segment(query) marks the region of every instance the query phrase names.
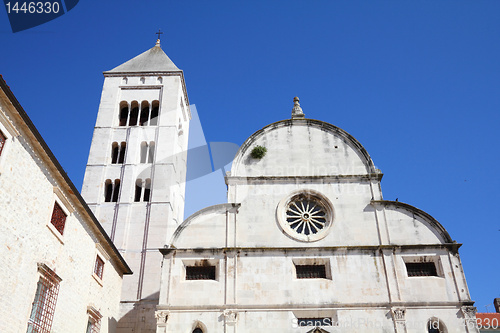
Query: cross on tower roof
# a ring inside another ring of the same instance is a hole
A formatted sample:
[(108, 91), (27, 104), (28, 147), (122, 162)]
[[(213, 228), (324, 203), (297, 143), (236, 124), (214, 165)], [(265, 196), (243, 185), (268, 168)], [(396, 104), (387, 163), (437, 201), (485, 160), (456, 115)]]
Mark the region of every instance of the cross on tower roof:
[(162, 30), (158, 29), (160, 30), (156, 33), (154, 33), (158, 35), (158, 38), (156, 42), (156, 45), (159, 45), (160, 43), (160, 35), (164, 33), (160, 31)]

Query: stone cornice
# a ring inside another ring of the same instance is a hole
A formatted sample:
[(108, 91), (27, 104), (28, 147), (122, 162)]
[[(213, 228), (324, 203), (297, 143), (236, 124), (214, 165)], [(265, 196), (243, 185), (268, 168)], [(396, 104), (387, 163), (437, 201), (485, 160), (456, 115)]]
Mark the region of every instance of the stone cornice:
[(459, 309), (463, 306), (471, 306), (474, 302), (470, 300), (466, 300), (461, 302), (382, 302), (360, 303), (340, 303), (318, 304), (267, 304), (263, 305), (253, 304), (231, 304), (188, 306), (172, 306), (159, 304), (157, 307), (158, 310), (164, 310), (184, 312), (211, 311), (218, 312), (226, 310), (239, 311), (281, 311), (304, 310), (343, 310), (347, 309), (358, 310), (365, 310), (369, 308), (374, 310), (378, 309), (385, 310), (395, 307), (403, 307), (406, 309), (415, 309), (446, 308)]
[(229, 176), (225, 176), (225, 181), (226, 185), (256, 184), (274, 183), (272, 184), (280, 183), (284, 184), (293, 183), (333, 183), (364, 182), (369, 182), (373, 180), (380, 182), (383, 176), (383, 173), (370, 173), (372, 174), (352, 175), (328, 175), (306, 176), (259, 176), (255, 177)]
[(178, 254), (189, 254), (196, 253), (197, 255), (204, 254), (213, 254), (236, 253), (247, 252), (245, 253), (279, 252), (285, 252), (291, 254), (295, 252), (302, 255), (310, 253), (317, 254), (323, 252), (332, 252), (341, 251), (345, 253), (347, 251), (374, 251), (388, 249), (395, 251), (399, 251), (429, 249), (447, 249), (455, 253), (461, 245), (457, 243), (446, 243), (442, 244), (423, 244), (401, 245), (364, 245), (321, 247), (233, 247), (211, 248), (177, 248), (173, 247), (167, 248), (160, 248), (159, 250), (164, 256), (174, 252)]

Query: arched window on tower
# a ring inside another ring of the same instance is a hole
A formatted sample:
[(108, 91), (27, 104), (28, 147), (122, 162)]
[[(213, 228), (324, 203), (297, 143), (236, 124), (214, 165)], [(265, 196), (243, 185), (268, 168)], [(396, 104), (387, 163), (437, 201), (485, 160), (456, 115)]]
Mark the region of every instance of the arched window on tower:
[(150, 112), (150, 106), (148, 101), (142, 101), (141, 106), (140, 122), (139, 125), (142, 126), (147, 126), (148, 124)]
[(128, 117), (129, 111), (129, 107), (127, 102), (126, 101), (122, 101), (121, 103), (120, 101), (120, 109), (119, 126), (126, 126), (127, 124)]
[(158, 100), (154, 100), (152, 103), (151, 113), (149, 125), (158, 125), (159, 109), (159, 102)]
[(149, 150), (148, 163), (153, 163), (154, 159), (154, 154), (155, 144), (154, 142), (150, 142), (149, 145)]
[(113, 184), (112, 180), (109, 179), (105, 181), (105, 202), (117, 202), (118, 200), (120, 185), (120, 180), (116, 178)]
[(140, 163), (153, 163), (154, 159), (154, 152), (155, 144), (153, 141), (149, 143), (145, 142), (141, 142), (141, 146), (140, 150), (141, 154)]
[(131, 105), (131, 109), (129, 122), (129, 126), (136, 126), (137, 124), (138, 119), (139, 115), (139, 105), (137, 101), (132, 101)]
[(113, 142), (112, 147), (112, 158), (111, 163), (114, 164), (122, 164), (124, 163), (126, 147), (126, 142), (121, 142), (120, 146), (117, 142)]
[(150, 201), (151, 193), (151, 179), (147, 178), (149, 179), (141, 180), (143, 179), (137, 179), (135, 189), (134, 202), (148, 202)]
[(200, 328), (198, 327), (194, 329), (192, 333), (203, 333), (203, 330)]

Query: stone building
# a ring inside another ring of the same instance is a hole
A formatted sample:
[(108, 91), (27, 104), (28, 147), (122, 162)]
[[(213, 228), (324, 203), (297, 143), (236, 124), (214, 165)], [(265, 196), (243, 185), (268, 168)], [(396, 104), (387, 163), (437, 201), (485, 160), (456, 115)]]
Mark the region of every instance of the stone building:
[(55, 158), (4, 80), (0, 77), (0, 257), (2, 265), (0, 272), (0, 333), (35, 332), (52, 332), (57, 333), (80, 332), (114, 332), (119, 314), (119, 301), (123, 275), (132, 273), (126, 263)]
[(383, 199), (381, 188), (382, 172), (376, 168), (368, 153), (359, 142), (344, 130), (322, 121), (305, 118), (296, 97), (291, 119), (273, 123), (254, 133), (241, 146), (226, 177), (228, 189), (228, 203), (205, 208), (189, 217), (176, 229), (166, 248), (161, 249), (163, 256), (162, 280), (157, 315), (157, 332), (302, 332), (478, 332), (474, 326), (474, 310), (458, 253), (459, 244), (455, 243), (442, 225), (428, 214), (408, 204)]
[(183, 74), (161, 49), (158, 41), (153, 48), (117, 67), (104, 73), (105, 80), (82, 189), (82, 195), (135, 273), (124, 278), (121, 300), (121, 318), (118, 324), (119, 332), (154, 332), (156, 328), (155, 312), (158, 300), (162, 256), (158, 249), (163, 247), (174, 230), (183, 220), (187, 149), (190, 114), (189, 103)]
[(319, 120), (306, 119), (296, 97), (291, 118), (268, 125), (248, 138), (237, 153), (226, 179), (229, 203), (208, 207), (183, 220), (187, 141), (190, 116), (189, 103), (183, 74), (161, 49), (158, 41), (155, 47), (104, 74), (105, 80), (82, 192), (88, 204), (136, 274), (124, 279), (118, 332), (179, 332), (190, 333), (231, 332), (422, 332), (477, 332), (472, 304), (458, 252), (460, 245), (453, 241), (442, 225), (428, 214), (408, 204), (383, 200), (381, 188), (382, 174), (361, 144), (344, 130)]

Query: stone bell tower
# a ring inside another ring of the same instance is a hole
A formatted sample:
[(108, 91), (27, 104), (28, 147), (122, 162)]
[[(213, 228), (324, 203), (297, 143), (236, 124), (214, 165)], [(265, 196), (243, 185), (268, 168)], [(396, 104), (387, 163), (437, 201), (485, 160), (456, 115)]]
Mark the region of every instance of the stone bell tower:
[(121, 317), (116, 325), (118, 332), (155, 332), (156, 324), (154, 313), (158, 300), (162, 254), (157, 250), (164, 246), (176, 228), (183, 220), (188, 134), (191, 116), (183, 72), (170, 59), (161, 48), (159, 38), (154, 47), (104, 74), (105, 79), (82, 189), (82, 195), (133, 271), (133, 275), (124, 277), (121, 301)]

